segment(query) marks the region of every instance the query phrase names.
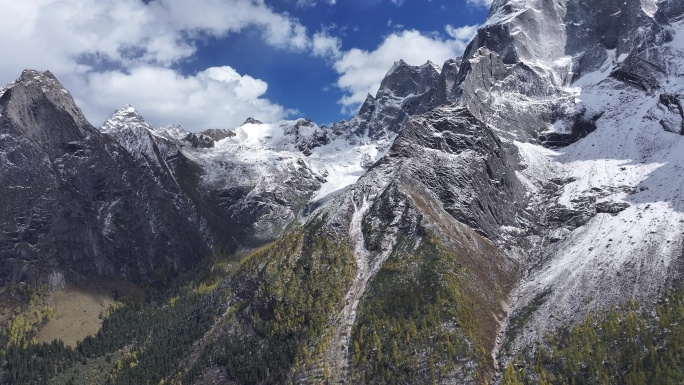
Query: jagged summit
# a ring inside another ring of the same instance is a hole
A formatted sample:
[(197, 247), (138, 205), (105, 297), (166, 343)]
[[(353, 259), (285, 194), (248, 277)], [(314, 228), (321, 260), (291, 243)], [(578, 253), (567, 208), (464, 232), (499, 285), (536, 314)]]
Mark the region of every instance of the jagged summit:
[[(161, 185), (162, 175), (138, 171), (131, 152), (114, 138), (99, 131), (88, 123), (70, 95), (51, 73), (28, 70), (4, 92), (0, 100), (0, 194), (2, 201), (0, 220), (0, 280), (4, 282), (27, 282), (58, 287), (92, 277), (117, 275), (132, 280), (140, 279), (162, 265), (172, 269), (191, 264), (209, 251), (209, 241), (204, 239), (182, 204), (172, 184)], [(185, 239), (163, 239), (155, 234), (182, 231)], [(125, 111), (119, 111), (119, 119), (126, 117)], [(136, 136), (136, 148), (142, 147)]]
[(441, 67), (437, 64), (429, 60), (423, 65), (426, 66), (430, 66), (436, 71), (441, 73)]
[[(439, 68), (430, 61), (420, 66), (412, 66), (400, 59), (392, 67), (383, 79), (375, 97), (369, 94), (360, 109), (358, 114), (349, 121), (347, 126), (350, 137), (362, 138), (367, 137), (373, 140), (380, 140), (391, 141), (401, 129), (402, 125), (409, 116), (425, 112), (439, 104), (439, 89), (446, 89), (446, 82), (453, 83), (453, 77), (448, 70), (440, 74)], [(447, 101), (445, 96), (441, 100)]]
[(395, 64), (382, 81), (376, 97), (382, 97), (383, 94), (392, 93), (394, 97), (405, 97), (424, 93), (428, 90), (436, 87), (439, 77), (439, 73), (434, 66), (429, 63), (419, 66), (411, 66), (400, 60), (399, 62), (395, 62)]
[(251, 124), (262, 124), (262, 122), (258, 120), (251, 117), (248, 117), (243, 123), (242, 125)]
[(215, 141), (219, 141), (229, 137), (231, 137), (235, 136), (235, 132), (231, 130), (225, 129), (208, 129), (206, 130), (201, 132), (201, 134), (207, 136), (211, 138)]
[(53, 155), (63, 152), (68, 143), (81, 141), (86, 139), (97, 132), (86, 119), (70, 94), (55, 77), (50, 71), (25, 70), (15, 82), (7, 86), (0, 99), (0, 113), (5, 121), (5, 130), (19, 133), (28, 139), (48, 149)]
[(138, 128), (152, 130), (152, 128), (144, 119), (134, 107), (127, 103), (125, 106), (115, 111), (111, 117), (103, 123), (99, 130), (105, 133), (112, 133), (121, 130)]
[(25, 85), (38, 84), (42, 86), (46, 86), (46, 90), (50, 88), (61, 90), (67, 92), (62, 85), (57, 79), (52, 72), (48, 70), (44, 71), (40, 71), (31, 69), (25, 69), (15, 83), (21, 83)]
[[(216, 130), (190, 134), (178, 125), (153, 130), (134, 110), (119, 109), (103, 129), (86, 139), (62, 143), (51, 152), (18, 129), (64, 132), (74, 129), (68, 113), (55, 107), (37, 84), (49, 84), (30, 74), (0, 98), (0, 190), (3, 200), (0, 210), (0, 271), (15, 276), (87, 276), (119, 273), (132, 278), (165, 271), (166, 266), (183, 269), (217, 243), (231, 251), (254, 248), (275, 240), (237, 263), (215, 264), (211, 269), (217, 291), (192, 290), (201, 311), (211, 310), (201, 332), (171, 359), (189, 370), (155, 373), (155, 382), (212, 383), (386, 383), (497, 384), (504, 370), (531, 374), (522, 382), (559, 379), (568, 356), (549, 365), (538, 349), (564, 340), (568, 328), (635, 300), (645, 305), (643, 314), (669, 325), (652, 307), (668, 292), (684, 290), (684, 65), (684, 6), (681, 1), (495, 0), (489, 16), (461, 58), (412, 67), (400, 59), (392, 66), (376, 95), (368, 95), (357, 116), (327, 128), (304, 118), (264, 124), (251, 118), (233, 131)], [(166, 330), (195, 330), (194, 317), (169, 318), (154, 334), (168, 342)], [(597, 369), (614, 372), (615, 384), (624, 382), (622, 367), (598, 363)], [(665, 341), (655, 349), (634, 348), (635, 355), (652, 356), (670, 348)], [(122, 370), (154, 367), (147, 353)], [(126, 344), (152, 353), (147, 337)], [(603, 334), (590, 323), (578, 340)], [(582, 376), (593, 365), (580, 364), (569, 371)], [(161, 311), (185, 310), (161, 300)], [(11, 97), (26, 106), (8, 110)], [(40, 117), (41, 125), (31, 125), (32, 113)], [(230, 371), (255, 363), (254, 370)], [(575, 383), (601, 382), (579, 377)], [(582, 361), (589, 354), (581, 353), (571, 361)], [(619, 337), (609, 346), (622, 347)]]
[(177, 141), (183, 140), (186, 136), (190, 134), (182, 125), (175, 124), (162, 127), (155, 130), (155, 133), (159, 135), (164, 136), (172, 140), (179, 140)]
[[(493, 2), (489, 18), (466, 49), (457, 82), (448, 94), (448, 99), (468, 106), (479, 118), (524, 141), (539, 141), (552, 147), (569, 144), (593, 131), (594, 123), (602, 111), (594, 111), (577, 95), (587, 83), (594, 83), (598, 77), (614, 79), (626, 86), (639, 88), (651, 94), (658, 88), (670, 88), (673, 83), (665, 81), (668, 74), (673, 71), (671, 49), (677, 18), (681, 16), (682, 8), (673, 1), (650, 2), (639, 0), (611, 3), (575, 0), (557, 2), (512, 0)], [(533, 106), (524, 106), (511, 101), (518, 100), (536, 101)], [(529, 107), (537, 110), (533, 115), (528, 112)], [(648, 4), (658, 7), (652, 18), (653, 7)]]
[(394, 62), (392, 66), (388, 71), (388, 74), (393, 72), (398, 68), (401, 66), (405, 66), (407, 65), (403, 59), (399, 59), (399, 60)]

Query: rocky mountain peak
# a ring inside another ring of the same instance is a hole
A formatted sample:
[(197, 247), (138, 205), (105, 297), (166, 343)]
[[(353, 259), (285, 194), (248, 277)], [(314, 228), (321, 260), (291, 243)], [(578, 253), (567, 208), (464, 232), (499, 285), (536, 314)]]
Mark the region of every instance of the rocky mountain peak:
[[(658, 56), (657, 52), (649, 52), (648, 47), (664, 43), (671, 38), (666, 31), (669, 20), (675, 20), (684, 13), (684, 7), (677, 1), (634, 0), (616, 1), (567, 0), (551, 2), (540, 0), (495, 0), (491, 8), (489, 18), (465, 51), (464, 56), (470, 60), (482, 46), (499, 55), (504, 64), (509, 65), (524, 62), (542, 76), (548, 76), (554, 85), (560, 87), (567, 86), (583, 74), (598, 70), (611, 54), (619, 57), (637, 53), (647, 60)], [(524, 34), (517, 33), (524, 29)]]
[(8, 86), (0, 98), (0, 111), (3, 121), (3, 129), (21, 136), (46, 149), (53, 154), (63, 153), (68, 143), (81, 141), (97, 133), (95, 129), (88, 122), (70, 94), (55, 77), (50, 71), (43, 72), (32, 70), (25, 70), (15, 82)]
[(449, 95), (455, 84), (458, 78), (459, 70), (462, 60), (461, 56), (457, 58), (446, 60), (440, 71), (440, 76), (436, 93), (436, 105), (441, 105), (447, 102)]
[(226, 138), (230, 137), (234, 137), (236, 135), (234, 131), (226, 129), (208, 129), (206, 130), (201, 132), (201, 134), (209, 137), (215, 141), (219, 141)]
[(115, 111), (113, 115), (106, 121), (105, 121), (100, 130), (105, 133), (111, 133), (122, 130), (138, 128), (152, 130), (152, 128), (144, 119), (132, 105), (128, 104), (123, 107)]
[(439, 72), (433, 64), (428, 62), (420, 66), (411, 66), (401, 60), (394, 63), (393, 67), (389, 70), (385, 77), (382, 81), (378, 92), (378, 96), (390, 93), (397, 97), (404, 97), (421, 94), (430, 89), (435, 87), (439, 79)]
[(54, 75), (49, 71), (40, 71), (29, 69), (25, 69), (15, 83), (20, 83), (26, 85), (26, 86), (35, 84), (44, 87), (44, 91), (47, 91), (48, 89), (63, 90), (68, 93)]
[[(489, 17), (465, 51), (457, 81), (448, 95), (448, 99), (466, 105), (480, 119), (521, 140), (544, 143), (553, 136), (551, 147), (560, 142), (567, 146), (594, 129), (594, 121), (604, 112), (587, 106), (578, 95), (587, 86), (607, 77), (618, 81), (621, 87), (636, 88), (649, 94), (659, 92), (658, 88), (668, 88), (666, 78), (669, 71), (676, 71), (671, 64), (675, 24), (684, 14), (684, 9), (677, 0), (656, 2), (644, 0), (610, 1), (567, 0), (554, 2), (538, 0), (498, 0), (493, 3)], [(510, 97), (521, 100), (536, 100), (533, 114), (528, 108), (510, 101)]]
[(657, 10), (654, 16), (661, 22), (673, 23), (674, 22), (681, 21), (684, 14), (684, 2), (678, 1), (669, 1), (665, 2), (661, 1), (656, 3)]
[(243, 125), (250, 124), (262, 124), (262, 122), (258, 120), (251, 117), (248, 117), (241, 126)]
[(428, 61), (420, 66), (412, 66), (400, 59), (392, 66), (383, 79), (375, 97), (369, 94), (360, 109), (358, 114), (346, 125), (349, 138), (353, 141), (357, 138), (366, 136), (373, 140), (388, 140), (400, 131), (402, 125), (408, 116), (424, 112), (437, 105), (438, 105), (437, 94), (440, 82), (445, 82), (438, 66)]
[(155, 133), (159, 135), (175, 141), (183, 140), (189, 133), (182, 125), (171, 125), (155, 129)]
[(439, 65), (429, 60), (423, 65), (428, 66), (430, 66), (438, 72), (441, 72), (441, 69)]

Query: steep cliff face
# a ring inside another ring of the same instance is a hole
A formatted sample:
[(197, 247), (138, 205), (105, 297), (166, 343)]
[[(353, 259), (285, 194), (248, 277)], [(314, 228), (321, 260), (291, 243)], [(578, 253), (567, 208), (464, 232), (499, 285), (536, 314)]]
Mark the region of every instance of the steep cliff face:
[[(321, 237), (342, 238), (354, 253), (356, 272), (345, 290), (344, 301), (335, 307), (326, 331), (325, 355), (311, 358), (315, 364), (297, 368), (297, 382), (308, 383), (320, 380), (324, 371), (331, 383), (359, 382), (379, 383), (391, 377), (398, 381), (430, 381), (430, 371), (438, 367), (439, 376), (432, 378), (439, 383), (475, 383), (493, 378), (495, 365), (491, 357), (480, 353), (494, 350), (498, 328), (507, 313), (503, 306), (517, 276), (517, 263), (499, 247), (507, 243), (507, 233), (501, 229), (530, 226), (526, 190), (517, 175), (518, 154), (514, 146), (501, 142), (492, 130), (477, 120), (465, 108), (448, 105), (408, 119), (388, 153), (350, 188), (311, 214), (312, 218), (304, 227), (315, 225)], [(431, 357), (431, 347), (420, 342), (417, 336), (415, 341), (393, 341), (397, 333), (439, 336), (453, 342), (454, 346)], [(420, 312), (428, 317), (441, 318), (440, 322), (404, 319), (399, 303), (408, 305), (419, 298), (424, 298)], [(379, 369), (407, 365), (403, 375)], [(391, 356), (375, 355), (374, 350), (397, 351)], [(378, 335), (377, 347), (370, 342), (370, 335)], [(411, 321), (419, 325), (411, 331)], [(408, 357), (415, 362), (408, 366)]]
[[(447, 71), (440, 73), (437, 67), (431, 63), (415, 67), (400, 61), (388, 72), (375, 98), (370, 97), (355, 117), (348, 122), (340, 122), (329, 128), (304, 119), (264, 124), (251, 118), (233, 131), (217, 130), (193, 135), (178, 125), (155, 129), (146, 124), (132, 107), (123, 107), (100, 130), (114, 136), (138, 161), (151, 170), (169, 169), (154, 175), (176, 175), (178, 171), (171, 167), (166, 167), (162, 158), (187, 161), (198, 164), (201, 170), (188, 173), (199, 177), (197, 189), (200, 199), (194, 199), (194, 205), (210, 205), (212, 212), (230, 224), (230, 230), (220, 234), (232, 233), (238, 245), (249, 247), (274, 239), (285, 229), (291, 226), (308, 211), (319, 206), (355, 182), (385, 153), (409, 116), (422, 113), (437, 105), (440, 91), (444, 96), (454, 82), (458, 73), (454, 60), (445, 64)], [(176, 182), (187, 179), (176, 177)], [(163, 185), (168, 184), (156, 178)], [(209, 228), (217, 227), (210, 223)]]
[[(530, 346), (548, 332), (571, 324), (597, 310), (632, 299), (650, 302), (669, 289), (680, 287), (682, 244), (682, 200), (679, 194), (682, 167), (680, 98), (684, 85), (680, 77), (682, 52), (682, 6), (676, 1), (509, 1), (494, 1), (489, 17), (465, 53), (458, 81), (450, 97), (496, 130), (503, 140), (515, 144), (521, 152), (523, 169), (520, 173), (534, 197), (538, 233), (523, 237), (529, 241), (521, 260), (525, 273), (513, 297), (515, 305), (507, 330), (508, 345), (514, 351)], [(556, 149), (550, 152), (539, 145)]]
[(439, 67), (430, 62), (418, 67), (410, 66), (400, 59), (388, 72), (383, 80), (375, 97), (368, 95), (358, 114), (347, 123), (345, 130), (358, 137), (367, 137), (373, 140), (392, 140), (400, 130), (408, 116), (422, 113), (437, 105), (437, 89), (440, 82), (440, 76)]
[(134, 280), (160, 269), (172, 271), (190, 265), (209, 253), (209, 246), (193, 223), (175, 206), (173, 194), (166, 191), (151, 177), (137, 172), (137, 165), (127, 151), (113, 140), (101, 134), (88, 123), (68, 93), (49, 72), (25, 71), (19, 79), (4, 92), (0, 100), (0, 124), (3, 160), (0, 164), (0, 176), (3, 202), (0, 229), (2, 276), (4, 282), (13, 281), (46, 282), (53, 286), (63, 285), (65, 280), (77, 281), (90, 275), (121, 275)]
[[(241, 244), (236, 238), (238, 226), (230, 220), (230, 217), (220, 215), (215, 206), (204, 198), (204, 191), (201, 186), (201, 179), (204, 171), (198, 163), (190, 158), (181, 150), (185, 147), (192, 148), (212, 148), (215, 142), (208, 135), (189, 133), (179, 126), (174, 126), (156, 130), (147, 124), (132, 106), (126, 106), (119, 110), (99, 128), (101, 132), (114, 138), (135, 160), (138, 170), (152, 178), (160, 188), (173, 196), (173, 204), (182, 216), (188, 219), (209, 246), (227, 253), (235, 251)], [(215, 131), (213, 135), (221, 135), (223, 131)]]
[(190, 134), (181, 127), (151, 128), (130, 106), (118, 111), (98, 132), (90, 126), (52, 75), (29, 72), (0, 93), (0, 177), (3, 204), (0, 208), (0, 252), (5, 279), (59, 282), (91, 274), (122, 274), (135, 278), (167, 265), (176, 268), (190, 264), (213, 244), (228, 245), (229, 250), (269, 243), (228, 267), (205, 293), (192, 292), (217, 307), (202, 325), (207, 334), (175, 353), (189, 372), (173, 370), (156, 377), (192, 383), (419, 383), (468, 384), (496, 382), (511, 357), (533, 352), (548, 334), (556, 334), (609, 307), (635, 300), (651, 305), (668, 291), (681, 289), (684, 266), (684, 79), (684, 7), (680, 1), (494, 0), (489, 17), (460, 59), (414, 67), (400, 61), (391, 68), (375, 97), (370, 95), (355, 118), (325, 128), (305, 119), (267, 123), (249, 119), (237, 129)]
[[(477, 117), (522, 141), (538, 141), (552, 147), (564, 146), (585, 136), (595, 128), (594, 123), (598, 116), (587, 113), (585, 106), (577, 104), (571, 85), (586, 75), (604, 70), (610, 70), (610, 77), (648, 92), (663, 83), (668, 54), (658, 49), (673, 39), (672, 26), (655, 3), (635, 0), (626, 2), (565, 1), (561, 2), (531, 1), (494, 1), (489, 17), (465, 52), (458, 85), (451, 92), (452, 100), (458, 99), (472, 110)], [(669, 2), (661, 2), (663, 9), (673, 9)], [(675, 10), (669, 10), (669, 19), (676, 19)]]

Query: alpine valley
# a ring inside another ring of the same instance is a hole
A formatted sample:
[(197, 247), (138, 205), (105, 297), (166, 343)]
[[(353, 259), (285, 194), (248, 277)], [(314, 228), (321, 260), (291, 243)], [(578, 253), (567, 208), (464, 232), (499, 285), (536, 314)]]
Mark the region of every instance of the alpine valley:
[[(0, 311), (0, 376), (4, 384), (682, 384), (684, 378), (684, 2), (677, 0), (494, 0), (487, 19), (459, 59), (413, 67), (400, 60), (390, 69), (375, 96), (369, 95), (355, 118), (326, 127), (306, 119), (265, 123), (249, 118), (241, 127), (192, 133), (179, 126), (152, 128), (132, 106), (121, 107), (100, 129), (93, 127), (52, 73), (27, 70), (13, 83), (0, 89)], [(67, 330), (91, 312), (84, 301), (96, 299), (94, 330), (69, 340)], [(73, 312), (59, 294), (81, 293)]]

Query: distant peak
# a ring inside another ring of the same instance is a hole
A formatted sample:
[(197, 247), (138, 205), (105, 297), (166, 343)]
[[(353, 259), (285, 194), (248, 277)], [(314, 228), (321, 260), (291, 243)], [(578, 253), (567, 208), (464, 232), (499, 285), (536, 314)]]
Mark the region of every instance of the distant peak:
[(57, 80), (55, 76), (49, 70), (45, 71), (41, 71), (30, 69), (25, 69), (19, 77), (18, 82), (23, 82), (35, 80), (48, 79)]
[(173, 124), (165, 127), (158, 128), (156, 131), (161, 132), (167, 132), (172, 133), (176, 135), (187, 135), (189, 132), (182, 125), (178, 124)]
[(11, 83), (5, 86), (1, 87), (0, 88), (0, 96), (1, 96), (10, 88), (15, 84), (13, 83)]
[(248, 117), (242, 125), (251, 124), (263, 124), (262, 122), (258, 120), (251, 117)]
[(436, 72), (440, 73), (441, 71), (441, 67), (435, 63), (429, 60), (421, 67), (433, 68)]
[(127, 103), (125, 106), (115, 111), (113, 115), (106, 121), (104, 123), (100, 129), (103, 132), (107, 132), (109, 133), (128, 129), (143, 128), (150, 130), (153, 128), (148, 125), (142, 116), (137, 111), (134, 107)]
[(114, 112), (113, 117), (120, 116), (126, 117), (130, 119), (143, 120), (144, 122), (144, 119), (139, 113), (136, 108), (129, 104), (127, 104)]
[(225, 129), (208, 129), (206, 130), (201, 132), (201, 135), (203, 135), (207, 136), (211, 138), (215, 141), (219, 141), (223, 139), (228, 137), (232, 137), (236, 136), (235, 132)]
[(390, 73), (395, 71), (398, 68), (402, 66), (407, 66), (407, 63), (402, 59), (398, 60), (400, 61), (395, 61), (393, 65), (389, 71)]
[(9, 86), (13, 86), (21, 84), (27, 87), (38, 86), (43, 92), (54, 91), (60, 92), (68, 95), (69, 93), (58, 80), (52, 72), (48, 71), (41, 71), (29, 69), (25, 69), (17, 80)]

